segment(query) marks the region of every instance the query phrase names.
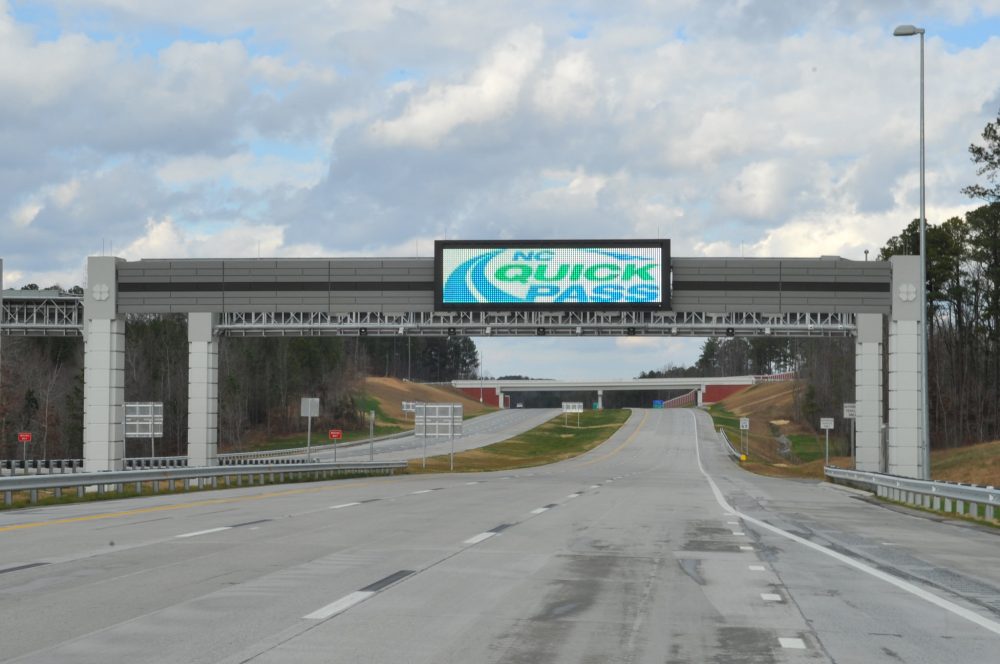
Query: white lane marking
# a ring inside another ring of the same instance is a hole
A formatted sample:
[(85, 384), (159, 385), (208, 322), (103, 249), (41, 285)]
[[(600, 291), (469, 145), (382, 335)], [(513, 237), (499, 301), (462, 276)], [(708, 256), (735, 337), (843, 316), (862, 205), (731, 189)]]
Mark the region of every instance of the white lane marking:
[(542, 507), (534, 509), (529, 513), (534, 514), (540, 514), (545, 512), (549, 510), (551, 508)]
[(695, 424), (695, 447), (699, 469), (708, 482), (718, 504), (724, 509), (732, 512), (744, 520), (837, 560), (849, 566), (894, 586), (996, 634), (1000, 634), (1000, 624), (915, 585), (864, 563), (815, 543), (763, 521), (739, 512), (731, 507), (712, 478), (705, 470), (701, 460), (697, 421), (695, 414), (690, 412)]
[(752, 551), (755, 549), (751, 546), (741, 546), (738, 548), (742, 551)]
[(727, 525), (739, 525), (739, 522), (737, 521), (727, 521)]
[(594, 484), (596, 485), (592, 485), (588, 488), (593, 489), (600, 488), (600, 485)]
[(806, 647), (805, 643), (802, 639), (798, 638), (783, 638), (779, 638), (779, 642), (782, 648), (791, 649), (805, 649)]
[(464, 544), (468, 544), (470, 545), (479, 543), (496, 535), (496, 532), (483, 532), (472, 537), (464, 541)]
[(566, 499), (571, 499), (581, 496), (579, 495), (583, 495), (580, 493), (574, 493), (567, 496), (566, 495)]
[(762, 600), (766, 601), (775, 602), (781, 602), (782, 598), (780, 595), (771, 593), (761, 593), (760, 595)]
[(474, 485), (479, 483), (479, 481), (472, 481), (470, 482), (466, 482), (465, 485), (468, 486)]
[(220, 527), (199, 531), (178, 535), (174, 536), (177, 538), (188, 538), (211, 533), (223, 531), (231, 529), (230, 525), (224, 527)]
[(259, 528), (259, 526), (254, 526), (249, 529), (251, 530), (258, 530)]
[(421, 490), (417, 491), (411, 492), (411, 495), (415, 495), (429, 493), (433, 491), (431, 490)]
[(740, 531), (732, 531), (732, 534), (735, 536), (744, 536), (745, 534), (744, 532)]
[(360, 603), (377, 593), (370, 591), (355, 591), (303, 617), (308, 620), (324, 620), (343, 612), (355, 605)]
[(328, 509), (341, 509), (349, 507), (356, 506), (362, 504), (359, 502), (351, 502), (332, 506)]
[(748, 568), (751, 571), (765, 571), (765, 567), (761, 565), (749, 565)]

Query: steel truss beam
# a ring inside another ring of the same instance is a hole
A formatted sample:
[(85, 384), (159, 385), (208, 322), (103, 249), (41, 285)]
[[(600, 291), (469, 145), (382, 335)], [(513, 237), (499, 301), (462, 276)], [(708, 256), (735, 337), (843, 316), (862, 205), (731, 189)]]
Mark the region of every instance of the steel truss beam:
[(701, 312), (559, 312), (527, 311), (523, 312), (357, 312), (335, 313), (300, 312), (229, 312), (223, 315), (216, 333), (226, 336), (436, 336), (456, 335), (481, 336), (693, 336), (752, 336), (817, 337), (854, 336), (856, 329), (854, 313), (788, 313), (770, 314), (746, 312), (713, 313)]
[(82, 336), (83, 303), (81, 298), (73, 296), (60, 296), (58, 297), (28, 297), (20, 298), (4, 297), (0, 309), (0, 334), (8, 336)]

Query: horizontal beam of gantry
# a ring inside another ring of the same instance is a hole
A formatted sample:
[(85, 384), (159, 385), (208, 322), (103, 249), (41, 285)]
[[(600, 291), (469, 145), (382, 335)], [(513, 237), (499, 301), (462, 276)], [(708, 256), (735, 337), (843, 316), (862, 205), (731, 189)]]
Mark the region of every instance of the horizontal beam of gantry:
[[(337, 314), (372, 311), (381, 314), (434, 312), (433, 262), (431, 258), (336, 258), (308, 259), (142, 260), (117, 264), (118, 312), (126, 314), (209, 312), (217, 313), (294, 312)], [(839, 258), (723, 259), (674, 257), (671, 264), (671, 312), (828, 313), (888, 313), (890, 308), (891, 268), (889, 262), (858, 262)]]
[(755, 381), (754, 376), (734, 376), (729, 377), (677, 378), (605, 380), (456, 380), (451, 383), (453, 387), (460, 389), (477, 389), (481, 387), (485, 389), (498, 390), (503, 393), (526, 391), (561, 391), (565, 392), (602, 390), (607, 391), (641, 391), (699, 389), (709, 385), (753, 385)]

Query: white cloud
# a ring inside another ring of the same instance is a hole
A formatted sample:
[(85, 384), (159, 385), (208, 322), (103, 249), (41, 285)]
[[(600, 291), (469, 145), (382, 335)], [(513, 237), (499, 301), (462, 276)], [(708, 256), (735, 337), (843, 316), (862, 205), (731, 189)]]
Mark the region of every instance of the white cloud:
[(473, 73), (468, 83), (433, 86), (410, 102), (402, 115), (394, 120), (376, 122), (372, 128), (374, 135), (389, 143), (408, 144), (431, 147), (456, 128), (464, 125), (488, 122), (508, 113), (514, 108), (526, 78), (535, 67), (542, 53), (542, 30), (535, 25), (509, 34), (489, 55), (484, 63)]
[(598, 102), (597, 73), (591, 58), (586, 52), (579, 51), (565, 56), (556, 62), (550, 74), (538, 82), (534, 92), (534, 102), (544, 113), (558, 120), (572, 116), (585, 116), (591, 113)]

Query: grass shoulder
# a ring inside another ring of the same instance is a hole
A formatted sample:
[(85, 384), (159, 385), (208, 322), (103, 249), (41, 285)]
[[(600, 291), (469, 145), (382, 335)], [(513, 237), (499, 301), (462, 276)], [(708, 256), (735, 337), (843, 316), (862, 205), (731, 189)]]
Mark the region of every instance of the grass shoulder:
[[(562, 414), (536, 428), (504, 441), (480, 448), (455, 454), (455, 471), (466, 472), (500, 471), (549, 464), (575, 457), (588, 451), (610, 438), (627, 420), (630, 414), (629, 410), (604, 410), (581, 413), (579, 427), (574, 416), (565, 423)], [(425, 469), (419, 459), (410, 461), (407, 472), (440, 472), (449, 470), (449, 459), (448, 454), (429, 458)]]

